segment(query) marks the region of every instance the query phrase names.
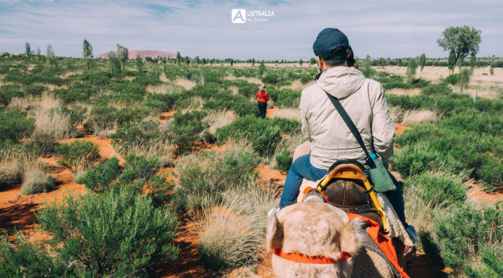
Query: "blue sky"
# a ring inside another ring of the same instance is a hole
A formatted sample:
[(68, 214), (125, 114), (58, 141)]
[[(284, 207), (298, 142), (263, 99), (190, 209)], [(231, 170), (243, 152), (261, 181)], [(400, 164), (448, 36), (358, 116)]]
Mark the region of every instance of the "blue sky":
[[(125, 0), (121, 1), (71, 0), (0, 0), (0, 52), (23, 53), (25, 41), (34, 49), (38, 46), (45, 54), (47, 45), (51, 44), (56, 55), (81, 57), (82, 42), (85, 38), (93, 44), (95, 56), (114, 49), (118, 43), (132, 50), (147, 50), (180, 51), (183, 56), (217, 58), (292, 60), (313, 58), (312, 45), (318, 33), (325, 27), (337, 27), (347, 35), (357, 56), (364, 57), (368, 54), (372, 57), (415, 57), (424, 52), (427, 57), (445, 57), (449, 54), (436, 45), (436, 41), (444, 29), (450, 26), (472, 26), (482, 31), (482, 41), (478, 56), (503, 56), (503, 1), (493, 0), (468, 1), (464, 0), (376, 0), (357, 1), (353, 0), (313, 1), (282, 0), (278, 1), (187, 1)], [(274, 16), (268, 17), (266, 22), (247, 22), (243, 24), (232, 24), (231, 19), (231, 9), (245, 9), (249, 11), (274, 11)]]

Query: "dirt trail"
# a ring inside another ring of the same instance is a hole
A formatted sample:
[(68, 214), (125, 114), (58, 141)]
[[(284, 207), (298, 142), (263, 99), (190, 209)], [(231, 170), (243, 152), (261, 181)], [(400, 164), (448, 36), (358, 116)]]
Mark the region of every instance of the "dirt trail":
[(266, 117), (269, 118), (273, 118), (274, 114), (279, 108), (280, 107), (274, 106), (272, 108), (268, 108), (266, 112)]

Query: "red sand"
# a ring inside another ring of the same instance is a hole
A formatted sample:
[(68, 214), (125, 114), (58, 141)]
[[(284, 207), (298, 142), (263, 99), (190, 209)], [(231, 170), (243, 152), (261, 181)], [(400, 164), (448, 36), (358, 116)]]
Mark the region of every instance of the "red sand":
[(271, 107), (273, 108), (267, 109), (266, 113), (266, 117), (268, 118), (272, 118), (274, 114), (279, 108), (280, 107), (275, 106)]

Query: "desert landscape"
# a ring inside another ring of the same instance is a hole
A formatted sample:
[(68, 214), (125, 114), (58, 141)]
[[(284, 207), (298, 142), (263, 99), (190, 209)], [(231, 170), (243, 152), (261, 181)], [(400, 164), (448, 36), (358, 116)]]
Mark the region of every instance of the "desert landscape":
[[(268, 210), (277, 205), (295, 148), (304, 141), (300, 128), (299, 106), (301, 90), (313, 83), (317, 68), (293, 63), (287, 66), (274, 63), (198, 64), (163, 63), (162, 58), (148, 62), (138, 59), (115, 63), (113, 59), (93, 60), (89, 71), (86, 59), (55, 57), (55, 66), (47, 66), (48, 58), (4, 53), (0, 58), (1, 134), (0, 169), (0, 228), (4, 230), (0, 250), (2, 277), (77, 276), (217, 277), (273, 277), (271, 257), (265, 250), (265, 224)], [(362, 70), (383, 85), (396, 130), (395, 154), (391, 161), (394, 173), (403, 182), (407, 218), (418, 230), (420, 241), (405, 257), (404, 271), (411, 277), (462, 277), (467, 273), (498, 275), (500, 269), (503, 186), (501, 158), (503, 69), (497, 67), (491, 75), (488, 67), (475, 68), (468, 85), (450, 84), (448, 67), (424, 67), (412, 81), (406, 81), (406, 66), (365, 66), (366, 60), (359, 60)], [(260, 84), (266, 84), (271, 99), (265, 119), (259, 119), (255, 95)]]

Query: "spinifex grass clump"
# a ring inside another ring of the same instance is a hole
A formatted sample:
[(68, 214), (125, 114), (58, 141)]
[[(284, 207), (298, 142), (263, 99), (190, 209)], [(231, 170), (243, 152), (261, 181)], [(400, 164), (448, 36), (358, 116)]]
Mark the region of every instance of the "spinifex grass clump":
[(99, 154), (99, 146), (90, 141), (76, 141), (69, 144), (63, 144), (55, 148), (56, 154), (62, 157), (58, 161), (58, 163), (63, 166), (72, 169), (77, 170), (77, 168), (86, 168), (92, 165), (101, 159), (101, 157)]
[(150, 198), (141, 196), (132, 188), (125, 186), (99, 195), (89, 194), (78, 197), (67, 197), (62, 204), (54, 203), (45, 205), (37, 214), (41, 228), (52, 234), (51, 242), (55, 252), (68, 264), (74, 264), (78, 272), (92, 272), (93, 276), (136, 277), (148, 277), (158, 264), (177, 258), (178, 251), (172, 242), (178, 226), (175, 213), (167, 206), (155, 208)]
[(206, 152), (198, 154), (194, 154), (186, 158), (177, 166), (179, 179), (178, 184), (174, 192), (174, 197), (178, 205), (187, 209), (198, 209), (204, 206), (218, 202), (221, 198), (221, 193), (230, 188), (238, 188), (243, 186), (251, 180), (254, 174), (254, 169), (259, 161), (258, 155), (252, 151), (248, 150), (227, 150), (219, 153), (211, 152)]
[(268, 118), (262, 119), (249, 116), (238, 118), (227, 126), (217, 129), (216, 135), (218, 142), (223, 143), (224, 140), (231, 137), (237, 138), (242, 137), (251, 141), (254, 149), (257, 152), (262, 156), (268, 156), (272, 154), (278, 144), (282, 139), (281, 135), (296, 133), (300, 127), (300, 122), (281, 118), (267, 119)]

